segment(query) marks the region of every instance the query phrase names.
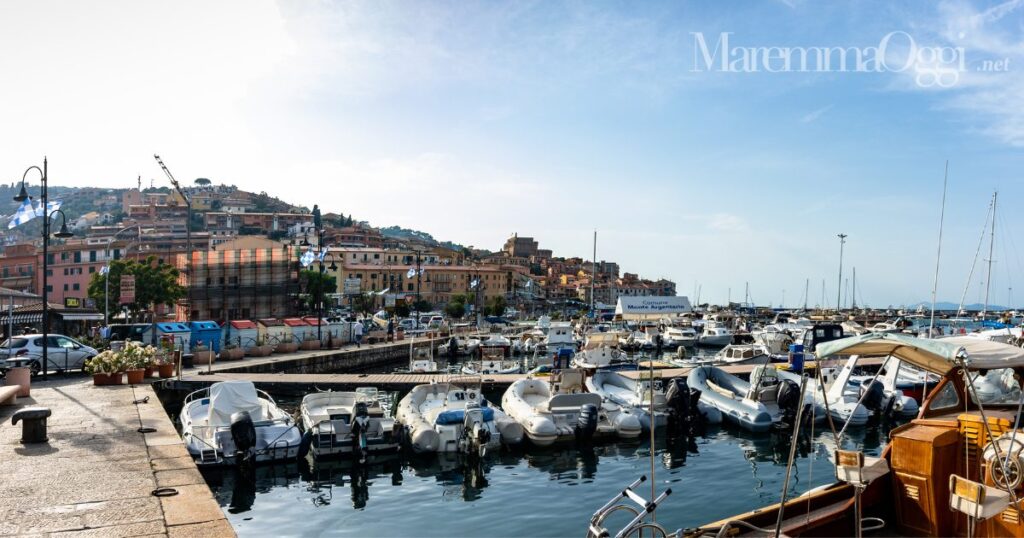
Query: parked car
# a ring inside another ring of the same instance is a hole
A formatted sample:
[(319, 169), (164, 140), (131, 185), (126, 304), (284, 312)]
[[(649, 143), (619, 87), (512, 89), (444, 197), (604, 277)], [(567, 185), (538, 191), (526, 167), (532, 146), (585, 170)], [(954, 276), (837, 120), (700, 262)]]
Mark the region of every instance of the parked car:
[[(47, 340), (48, 370), (66, 371), (84, 368), (88, 360), (98, 354), (97, 350), (66, 336), (58, 334), (49, 334)], [(43, 339), (42, 334), (18, 335), (0, 345), (0, 359), (4, 359), (4, 370), (16, 367), (29, 366), (33, 375), (38, 374), (42, 369)]]
[(404, 318), (398, 322), (398, 328), (404, 331), (411, 331), (416, 329), (417, 320), (413, 318)]

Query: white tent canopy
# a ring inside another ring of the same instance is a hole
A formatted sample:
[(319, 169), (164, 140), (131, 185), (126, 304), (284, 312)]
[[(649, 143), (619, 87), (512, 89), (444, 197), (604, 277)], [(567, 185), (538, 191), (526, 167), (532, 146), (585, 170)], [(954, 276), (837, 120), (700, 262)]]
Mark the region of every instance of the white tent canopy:
[(231, 415), (236, 412), (245, 411), (249, 412), (253, 421), (258, 422), (263, 419), (258, 395), (252, 382), (239, 380), (214, 383), (210, 389), (209, 424), (215, 427), (229, 426), (231, 422)]
[(656, 320), (668, 316), (672, 316), (692, 311), (692, 307), (687, 297), (683, 296), (659, 297), (620, 297), (617, 302), (615, 314), (623, 320)]
[(817, 346), (818, 357), (823, 358), (833, 355), (856, 355), (872, 357), (892, 356), (934, 373), (944, 375), (956, 367), (961, 359), (968, 368), (975, 370), (1024, 367), (1024, 349), (1006, 344), (972, 337), (954, 337), (939, 339), (922, 339), (894, 333), (869, 333), (862, 335), (823, 343)]

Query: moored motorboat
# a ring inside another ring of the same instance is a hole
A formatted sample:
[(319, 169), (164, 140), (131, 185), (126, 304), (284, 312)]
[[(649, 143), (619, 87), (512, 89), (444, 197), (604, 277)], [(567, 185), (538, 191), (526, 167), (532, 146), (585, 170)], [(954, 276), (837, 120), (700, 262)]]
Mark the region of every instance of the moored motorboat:
[(502, 444), (513, 445), (522, 441), (523, 431), (520, 425), (488, 402), (477, 387), (448, 383), (434, 383), (415, 386), (399, 403), (396, 418), (407, 427), (407, 439), (412, 449), (420, 453), (443, 452), (460, 452), (470, 454), (481, 454)]
[(507, 389), (502, 399), (502, 405), (509, 416), (521, 424), (526, 435), (537, 446), (547, 446), (557, 442), (569, 441), (586, 442), (592, 439), (615, 437), (626, 439), (637, 438), (641, 433), (642, 429), (639, 417), (630, 409), (608, 402), (603, 402), (600, 395), (582, 392), (584, 372), (578, 370), (563, 370), (547, 379), (528, 378), (516, 381)]
[(634, 379), (623, 375), (616, 371), (599, 370), (585, 379), (585, 386), (589, 392), (600, 395), (603, 401), (609, 402), (632, 410), (639, 417), (642, 427), (646, 432), (651, 426), (651, 406), (653, 405), (654, 418), (653, 423), (655, 428), (660, 428), (666, 424), (666, 410), (667, 402), (660, 374), (653, 379), (643, 377), (642, 371), (639, 379)]
[(198, 465), (211, 465), (236, 463), (242, 460), (260, 462), (292, 459), (297, 456), (302, 438), (297, 425), (289, 414), (279, 408), (269, 395), (256, 389), (251, 381), (224, 381), (196, 391), (186, 396), (181, 412), (182, 436), (187, 449)]
[(698, 335), (697, 344), (703, 346), (725, 346), (733, 342), (733, 333), (726, 327), (713, 322), (707, 322), (704, 325), (700, 334)]
[(404, 431), (394, 418), (386, 416), (376, 396), (376, 389), (358, 389), (353, 392), (319, 392), (306, 395), (300, 404), (300, 416), (304, 432), (303, 439), (315, 457), (336, 455), (353, 457), (361, 461), (371, 454), (396, 450), (401, 444)]

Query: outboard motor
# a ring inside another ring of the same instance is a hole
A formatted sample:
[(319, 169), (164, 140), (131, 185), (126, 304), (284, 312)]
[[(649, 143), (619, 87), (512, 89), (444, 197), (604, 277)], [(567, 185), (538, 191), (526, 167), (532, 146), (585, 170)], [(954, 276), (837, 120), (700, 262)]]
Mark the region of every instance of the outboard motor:
[(577, 424), (574, 431), (575, 435), (575, 439), (577, 443), (589, 443), (592, 439), (597, 429), (598, 419), (598, 409), (596, 405), (592, 404), (584, 404), (580, 409)]
[(255, 457), (255, 449), (257, 441), (257, 437), (255, 427), (252, 419), (250, 415), (247, 411), (239, 411), (231, 415), (230, 433), (236, 449), (235, 458), (237, 463), (244, 463)]
[(354, 407), (353, 414), (350, 425), (350, 430), (352, 435), (353, 451), (353, 455), (358, 457), (360, 463), (365, 462), (367, 455), (367, 446), (366, 433), (369, 423), (368, 405), (364, 402), (356, 402)]
[(791, 426), (794, 422), (801, 402), (799, 385), (790, 380), (781, 380), (777, 389), (776, 396), (776, 400), (778, 407), (782, 410), (783, 418), (782, 422)]
[(672, 436), (678, 436), (682, 434), (692, 437), (699, 435), (702, 431), (704, 425), (703, 417), (699, 409), (698, 404), (701, 392), (688, 386), (684, 380), (680, 378), (670, 380), (666, 395), (668, 413), (667, 422), (668, 430)]
[(486, 449), (491, 439), (491, 434), (484, 421), (483, 410), (478, 404), (472, 403), (468, 403), (465, 409), (463, 428), (463, 449), (465, 453), (471, 456), (478, 456), (483, 457), (486, 453)]
[(877, 380), (867, 379), (862, 382), (860, 389), (860, 393), (864, 407), (873, 412), (877, 413), (882, 411), (882, 404), (885, 396), (883, 384)]

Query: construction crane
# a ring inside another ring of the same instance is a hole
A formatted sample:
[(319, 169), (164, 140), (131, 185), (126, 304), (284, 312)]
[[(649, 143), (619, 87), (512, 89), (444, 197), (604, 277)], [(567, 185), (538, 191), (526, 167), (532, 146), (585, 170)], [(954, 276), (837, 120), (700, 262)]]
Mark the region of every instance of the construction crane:
[[(172, 185), (185, 202), (187, 210), (186, 229), (186, 241), (187, 255), (186, 274), (191, 280), (192, 270), (192, 244), (191, 240), (192, 222), (192, 208), (191, 200), (182, 189), (180, 185), (158, 154), (154, 154), (154, 158), (168, 178)], [(187, 321), (191, 321), (191, 286), (188, 286), (187, 305), (185, 309), (185, 316)]]

